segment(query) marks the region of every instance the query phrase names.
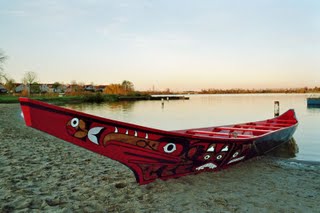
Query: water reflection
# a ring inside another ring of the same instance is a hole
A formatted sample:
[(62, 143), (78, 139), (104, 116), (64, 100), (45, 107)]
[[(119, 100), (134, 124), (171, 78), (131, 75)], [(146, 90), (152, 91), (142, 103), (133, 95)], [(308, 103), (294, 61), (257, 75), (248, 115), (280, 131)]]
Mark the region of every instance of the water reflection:
[(316, 109), (314, 110), (319, 110), (320, 112), (320, 105), (307, 105), (307, 108), (312, 110)]
[(118, 112), (123, 112), (132, 111), (133, 108), (136, 102), (130, 101), (120, 101), (118, 102), (99, 103), (90, 103), (76, 104), (78, 105), (73, 104), (69, 104), (65, 105), (65, 107), (81, 111), (103, 111), (104, 108), (109, 111)]
[(293, 158), (297, 156), (295, 155), (299, 152), (299, 148), (297, 144), (295, 139), (293, 138), (292, 137), (289, 141), (281, 145), (273, 150), (267, 153), (269, 154), (266, 155), (277, 157), (288, 158)]
[(132, 111), (133, 107), (134, 106), (136, 102), (132, 101), (121, 101), (119, 102), (115, 102), (109, 103), (107, 106), (111, 109), (109, 110), (116, 111), (121, 111), (125, 112), (128, 111)]

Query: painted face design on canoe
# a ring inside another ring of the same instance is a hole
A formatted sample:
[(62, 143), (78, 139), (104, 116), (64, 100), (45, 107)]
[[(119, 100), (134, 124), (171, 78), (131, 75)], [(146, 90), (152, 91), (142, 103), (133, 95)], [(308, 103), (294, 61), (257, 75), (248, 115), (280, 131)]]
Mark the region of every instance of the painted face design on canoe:
[(87, 126), (88, 126), (86, 122), (78, 118), (72, 118), (67, 124), (67, 131), (70, 135), (80, 139), (86, 139), (86, 137), (87, 137), (89, 141), (99, 145), (99, 137), (98, 139), (99, 134), (103, 128), (104, 127), (93, 127), (88, 130)]
[(188, 154), (188, 158), (195, 162), (197, 166), (196, 166), (195, 170), (200, 171), (206, 169), (214, 169), (218, 167), (224, 160), (229, 152), (231, 148), (230, 147), (231, 145), (220, 144), (216, 143), (212, 144), (201, 143), (197, 143), (196, 146), (192, 147), (189, 151)]
[(70, 135), (81, 139), (87, 136), (88, 130), (86, 128), (86, 124), (83, 120), (76, 118), (72, 118), (67, 124), (67, 131)]
[(173, 156), (179, 156), (183, 150), (183, 148), (182, 144), (170, 142), (170, 140), (165, 138), (162, 138), (158, 141), (150, 139), (148, 134), (131, 130), (123, 129), (115, 127), (115, 128), (114, 132), (110, 133), (109, 133), (103, 137), (103, 145), (106, 146), (110, 142), (119, 142), (136, 146), (142, 148), (148, 149), (150, 150), (159, 152)]
[(243, 145), (242, 145), (232, 153), (232, 157), (231, 155), (229, 162), (226, 164), (229, 164), (241, 161), (245, 159), (246, 155), (246, 153), (247, 155), (249, 151), (250, 153), (251, 148), (251, 144), (245, 144)]

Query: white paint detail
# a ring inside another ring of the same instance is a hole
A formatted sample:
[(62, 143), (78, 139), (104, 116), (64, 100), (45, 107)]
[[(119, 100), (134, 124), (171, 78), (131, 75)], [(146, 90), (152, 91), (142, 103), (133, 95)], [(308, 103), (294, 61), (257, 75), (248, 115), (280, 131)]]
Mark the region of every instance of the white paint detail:
[(99, 145), (98, 138), (95, 136), (100, 133), (100, 131), (104, 128), (102, 127), (93, 127), (95, 128), (91, 128), (88, 133), (88, 139), (92, 142), (98, 145)]
[(169, 143), (165, 146), (163, 147), (165, 148), (163, 148), (166, 153), (171, 153), (175, 151), (176, 149), (176, 145), (173, 143)]
[(229, 150), (227, 145), (226, 147), (225, 147), (220, 151), (224, 152), (227, 152)]
[(217, 167), (215, 164), (211, 163), (206, 163), (208, 164), (205, 164), (201, 166), (196, 168), (196, 170), (199, 170), (197, 171), (202, 170), (206, 168), (213, 169)]
[(214, 152), (215, 149), (214, 146), (212, 146), (208, 148), (207, 152)]
[(243, 157), (236, 158), (229, 161), (228, 164), (232, 163), (243, 160), (245, 157), (246, 156), (241, 156)]
[(238, 156), (239, 154), (239, 152), (235, 152), (232, 157), (234, 158)]
[(78, 127), (79, 123), (79, 119), (77, 118), (73, 118), (71, 121), (71, 126), (75, 128)]
[(118, 133), (118, 129), (119, 128), (115, 127), (114, 133)]
[(148, 139), (148, 133), (146, 133), (145, 139)]
[(22, 111), (21, 114), (21, 116), (24, 120), (24, 115)]
[(128, 135), (128, 130), (126, 130), (125, 134)]
[(203, 158), (206, 160), (210, 159), (211, 156), (209, 155), (207, 155)]
[(134, 136), (137, 137), (138, 135), (137, 131), (135, 131)]

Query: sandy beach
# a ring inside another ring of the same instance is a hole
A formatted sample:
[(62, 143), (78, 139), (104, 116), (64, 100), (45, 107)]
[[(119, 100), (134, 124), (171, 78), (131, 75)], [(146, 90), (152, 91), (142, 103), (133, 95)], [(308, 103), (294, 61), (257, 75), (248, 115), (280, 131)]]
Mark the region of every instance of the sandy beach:
[(20, 115), (20, 108), (18, 104), (0, 104), (0, 212), (131, 212), (251, 212), (319, 212), (320, 188), (320, 164), (316, 163), (304, 162), (265, 156), (253, 159), (237, 165), (226, 170), (214, 173), (205, 173), (164, 181), (158, 180), (150, 184), (141, 186), (136, 183), (133, 173), (126, 167), (117, 162), (78, 147), (31, 128), (26, 127)]

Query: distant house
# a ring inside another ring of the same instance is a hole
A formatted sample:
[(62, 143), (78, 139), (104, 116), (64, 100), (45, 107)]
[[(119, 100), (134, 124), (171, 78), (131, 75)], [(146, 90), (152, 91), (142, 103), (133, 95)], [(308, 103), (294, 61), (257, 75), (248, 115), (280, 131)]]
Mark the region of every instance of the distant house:
[(77, 92), (81, 92), (83, 89), (82, 87), (76, 84), (70, 84), (66, 86), (65, 91), (67, 93)]
[(105, 85), (99, 85), (97, 86), (96, 87), (96, 92), (103, 92), (104, 90), (107, 86)]
[(95, 86), (91, 85), (85, 85), (84, 88), (85, 91), (95, 92), (96, 88), (95, 90)]
[(8, 93), (7, 89), (1, 84), (0, 85), (0, 92), (1, 94)]
[(26, 89), (29, 90), (29, 87), (27, 85), (19, 83), (17, 83), (15, 88), (14, 91), (16, 93), (20, 93)]
[(39, 88), (41, 93), (45, 93), (49, 92), (49, 86), (46, 84), (43, 84), (39, 85)]
[(67, 86), (62, 84), (57, 84), (59, 85), (55, 84), (46, 84), (48, 88), (48, 92), (51, 93), (62, 93), (66, 92), (67, 88)]

